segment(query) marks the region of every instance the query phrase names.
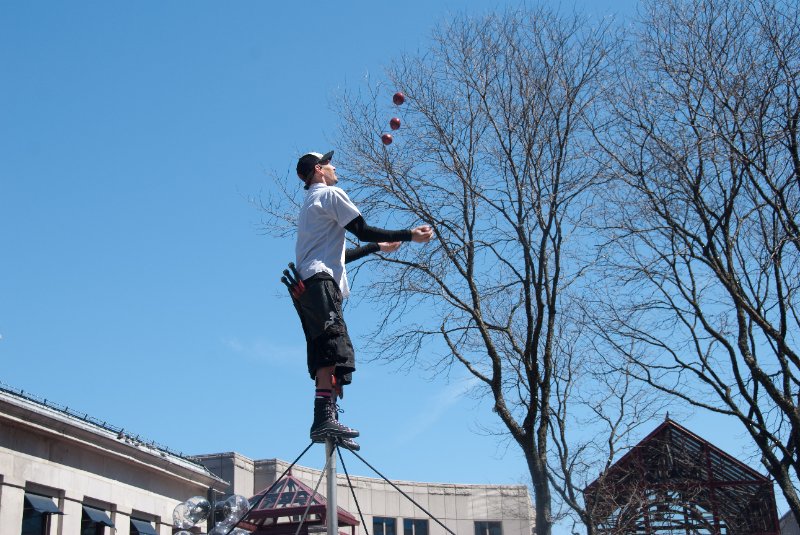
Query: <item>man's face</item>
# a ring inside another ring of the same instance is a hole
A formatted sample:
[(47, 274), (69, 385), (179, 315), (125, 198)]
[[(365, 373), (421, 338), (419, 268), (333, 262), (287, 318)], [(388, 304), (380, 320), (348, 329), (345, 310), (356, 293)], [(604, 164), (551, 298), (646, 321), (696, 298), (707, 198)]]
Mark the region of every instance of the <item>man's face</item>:
[(331, 186), (335, 185), (338, 181), (335, 171), (335, 166), (329, 161), (325, 162), (320, 162), (318, 165), (323, 176), (326, 185)]

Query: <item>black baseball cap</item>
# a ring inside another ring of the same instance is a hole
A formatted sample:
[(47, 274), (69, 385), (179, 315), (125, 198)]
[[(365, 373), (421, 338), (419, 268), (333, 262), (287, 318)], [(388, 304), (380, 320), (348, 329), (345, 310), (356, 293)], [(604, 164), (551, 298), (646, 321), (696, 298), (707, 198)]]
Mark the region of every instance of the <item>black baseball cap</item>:
[(298, 177), (307, 182), (312, 177), (315, 166), (321, 163), (326, 163), (332, 160), (334, 151), (330, 151), (324, 154), (313, 152), (309, 152), (300, 157), (297, 163), (296, 170)]

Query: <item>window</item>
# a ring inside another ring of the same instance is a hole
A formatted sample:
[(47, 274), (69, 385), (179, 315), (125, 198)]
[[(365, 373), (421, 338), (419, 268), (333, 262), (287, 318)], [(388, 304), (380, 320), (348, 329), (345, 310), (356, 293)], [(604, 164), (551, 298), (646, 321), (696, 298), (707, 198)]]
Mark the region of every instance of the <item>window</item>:
[(396, 520), (393, 518), (377, 517), (373, 517), (373, 531), (374, 535), (396, 535)]
[(49, 525), (49, 519), (50, 515), (41, 513), (37, 511), (25, 507), (23, 511), (22, 530), (20, 535), (45, 535), (48, 533)]
[(45, 535), (49, 532), (50, 518), (51, 514), (61, 514), (58, 508), (50, 497), (25, 492), (21, 535)]
[(404, 519), (403, 521), (404, 535), (428, 535), (428, 519)]
[(131, 518), (130, 521), (130, 535), (158, 535), (150, 522), (148, 521)]
[(114, 529), (114, 525), (106, 511), (93, 507), (83, 505), (80, 535), (106, 535), (106, 525)]
[(476, 521), (474, 525), (475, 525), (475, 535), (502, 535), (502, 523), (498, 521)]
[(105, 525), (93, 522), (84, 518), (83, 518), (81, 522), (81, 526), (80, 535), (105, 535)]

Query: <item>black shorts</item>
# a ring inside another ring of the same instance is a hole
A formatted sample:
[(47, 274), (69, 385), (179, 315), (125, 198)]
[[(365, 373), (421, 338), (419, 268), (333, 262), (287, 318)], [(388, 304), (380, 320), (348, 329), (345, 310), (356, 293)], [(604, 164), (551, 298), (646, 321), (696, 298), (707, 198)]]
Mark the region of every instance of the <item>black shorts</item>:
[(342, 294), (337, 284), (331, 276), (326, 273), (319, 273), (304, 281), (306, 291), (297, 299), (293, 299), (294, 304), (300, 318), (307, 342), (307, 363), (310, 376), (315, 379), (317, 369), (335, 365), (335, 374), (341, 385), (349, 384), (352, 380), (352, 373), (355, 369), (355, 357), (353, 348), (342, 313)]

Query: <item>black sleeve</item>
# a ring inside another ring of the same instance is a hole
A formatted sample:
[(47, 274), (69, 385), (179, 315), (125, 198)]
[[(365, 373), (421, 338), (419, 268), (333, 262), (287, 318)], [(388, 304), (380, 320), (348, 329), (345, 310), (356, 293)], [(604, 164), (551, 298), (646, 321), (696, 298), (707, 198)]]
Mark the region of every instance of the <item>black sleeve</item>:
[(380, 249), (378, 243), (370, 243), (363, 246), (345, 250), (345, 263), (348, 263), (357, 260), (366, 256), (372, 253), (378, 252)]
[(372, 227), (366, 224), (362, 216), (360, 215), (347, 224), (344, 228), (356, 236), (361, 242), (382, 242), (411, 241), (411, 230), (388, 230)]

